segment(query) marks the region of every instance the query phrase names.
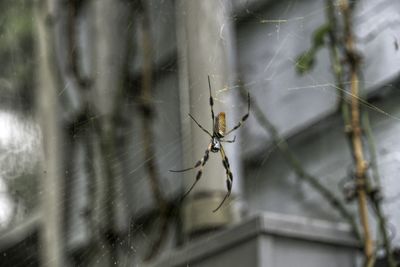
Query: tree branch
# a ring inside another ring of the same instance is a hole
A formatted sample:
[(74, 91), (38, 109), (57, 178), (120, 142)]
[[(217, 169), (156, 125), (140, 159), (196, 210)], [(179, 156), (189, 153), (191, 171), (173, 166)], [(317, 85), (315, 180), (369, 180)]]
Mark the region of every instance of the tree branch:
[[(313, 188), (320, 193), (323, 198), (326, 199), (331, 206), (340, 213), (341, 216), (349, 223), (353, 230), (354, 234), (358, 240), (361, 240), (354, 217), (351, 213), (345, 206), (343, 202), (328, 189), (323, 185), (319, 182), (317, 178), (307, 173), (296, 156), (290, 149), (288, 144), (284, 138), (280, 136), (278, 132), (274, 126), (263, 113), (256, 102), (252, 98), (251, 103), (252, 107), (251, 111), (257, 120), (260, 125), (271, 135), (273, 143), (276, 145), (284, 157), (286, 161), (296, 174), (301, 179), (309, 184)], [(242, 101), (247, 102), (247, 91), (245, 90), (243, 84), (240, 87), (240, 94)]]
[(351, 131), (348, 133), (351, 135), (352, 151), (356, 166), (355, 177), (356, 175), (356, 186), (359, 210), (359, 214), (364, 234), (364, 252), (366, 259), (366, 266), (372, 266), (375, 260), (374, 257), (374, 243), (371, 237), (369, 222), (368, 218), (367, 195), (366, 191), (367, 185), (367, 171), (368, 165), (364, 159), (364, 155), (362, 139), (362, 132), (360, 120), (359, 88), (359, 79), (358, 75), (360, 58), (355, 49), (354, 38), (352, 30), (352, 25), (351, 21), (352, 17), (352, 10), (348, 1), (346, 0), (341, 0), (340, 4), (340, 8), (343, 14), (344, 24), (344, 37), (346, 56), (347, 62), (349, 66), (350, 78), (350, 87), (351, 95), (350, 104), (351, 108), (350, 112), (351, 116), (350, 119)]

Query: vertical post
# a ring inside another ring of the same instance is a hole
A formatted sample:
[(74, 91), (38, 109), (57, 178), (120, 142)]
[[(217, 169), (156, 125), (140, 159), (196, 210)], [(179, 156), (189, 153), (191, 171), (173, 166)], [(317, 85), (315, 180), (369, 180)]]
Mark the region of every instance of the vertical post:
[(60, 124), (60, 105), (58, 101), (58, 93), (59, 83), (55, 53), (54, 27), (55, 19), (55, 1), (50, 1), (42, 0), (36, 2), (35, 10), (35, 14), (37, 29), (39, 73), (39, 104), (39, 115), (42, 131), (44, 151), (43, 171), (41, 177), (41, 207), (43, 214), (42, 224), (40, 229), (41, 233), (41, 265), (48, 266), (60, 267), (64, 265), (63, 248), (63, 234), (62, 230), (63, 202), (62, 196), (63, 186), (62, 135)]
[[(186, 114), (191, 113), (199, 123), (211, 132), (213, 127), (209, 102), (209, 94), (207, 76), (210, 75), (212, 94), (215, 99), (214, 104), (215, 115), (222, 111), (227, 112), (228, 120), (228, 128), (233, 126), (232, 120), (228, 117), (233, 114), (228, 107), (225, 95), (230, 94), (222, 91), (229, 87), (228, 77), (230, 69), (228, 62), (229, 43), (227, 14), (227, 7), (224, 1), (204, 0), (200, 1), (195, 0), (177, 1), (178, 54), (180, 70), (181, 110), (183, 124), (184, 148), (185, 159), (183, 163), (187, 167), (191, 166), (203, 156), (211, 138), (201, 130)], [(210, 153), (210, 158), (204, 168), (202, 177), (184, 203), (183, 214), (184, 232), (189, 236), (225, 226), (239, 217), (239, 212), (235, 203), (239, 173), (237, 171), (235, 154), (229, 146), (233, 147), (238, 144), (224, 144), (230, 161), (234, 179), (234, 189), (231, 196), (217, 212), (212, 212), (219, 204), (227, 192), (225, 170), (222, 163), (220, 154)], [(184, 190), (188, 189), (195, 180), (197, 169), (184, 174)]]

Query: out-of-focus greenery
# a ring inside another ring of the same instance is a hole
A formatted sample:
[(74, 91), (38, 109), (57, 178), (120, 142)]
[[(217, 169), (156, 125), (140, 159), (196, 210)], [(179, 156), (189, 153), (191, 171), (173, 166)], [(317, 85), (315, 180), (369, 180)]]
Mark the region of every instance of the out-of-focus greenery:
[(15, 209), (11, 223), (23, 220), (25, 215), (33, 211), (38, 202), (38, 190), (37, 185), (38, 181), (37, 168), (40, 152), (40, 135), (32, 116), (35, 83), (34, 82), (34, 31), (35, 23), (33, 19), (33, 0), (0, 0), (0, 111), (4, 114), (12, 114), (3, 117), (11, 118), (7, 123), (3, 121), (2, 125), (6, 125), (12, 133), (12, 138), (0, 140), (0, 177), (6, 184), (7, 195), (13, 199)]
[(29, 0), (2, 0), (0, 3), (0, 95), (2, 105), (11, 106), (17, 104), (21, 104), (24, 109), (30, 109), (32, 105), (34, 84), (33, 77), (34, 62), (33, 57), (34, 48), (33, 43), (33, 32), (34, 24), (32, 10), (33, 1)]

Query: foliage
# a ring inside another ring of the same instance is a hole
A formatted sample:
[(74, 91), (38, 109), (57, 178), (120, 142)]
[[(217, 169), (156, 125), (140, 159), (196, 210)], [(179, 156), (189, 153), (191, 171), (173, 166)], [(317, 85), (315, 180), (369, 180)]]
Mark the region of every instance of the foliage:
[(14, 200), (15, 212), (18, 216), (17, 220), (27, 212), (31, 212), (37, 204), (38, 192), (37, 188), (38, 176), (36, 173), (38, 161), (38, 152), (40, 152), (38, 130), (31, 124), (29, 119), (21, 119), (18, 113), (21, 111), (27, 111), (31, 110), (33, 99), (33, 73), (34, 67), (33, 52), (33, 38), (32, 1), (22, 0), (2, 0), (0, 3), (0, 60), (1, 64), (0, 73), (0, 100), (1, 110), (10, 115), (10, 120), (7, 125), (12, 128), (13, 134), (12, 142), (2, 140), (0, 146), (1, 158), (0, 163), (1, 177), (6, 183), (9, 196)]
[(0, 8), (0, 62), (2, 62), (2, 66), (0, 69), (0, 93), (8, 96), (6, 101), (17, 99), (22, 96), (25, 107), (30, 106), (32, 97), (33, 79), (33, 36), (32, 1), (19, 0), (11, 1), (1, 1)]
[(306, 51), (299, 55), (296, 60), (296, 69), (299, 74), (304, 74), (312, 69), (314, 65), (315, 61), (316, 54), (319, 50), (321, 48), (325, 45), (325, 39), (330, 30), (330, 25), (328, 24), (324, 24), (317, 28), (313, 34), (311, 47)]

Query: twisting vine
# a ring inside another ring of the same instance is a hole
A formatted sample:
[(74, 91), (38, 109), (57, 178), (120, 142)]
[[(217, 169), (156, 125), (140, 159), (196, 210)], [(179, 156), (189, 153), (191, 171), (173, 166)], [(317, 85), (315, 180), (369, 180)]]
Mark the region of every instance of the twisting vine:
[(359, 89), (359, 79), (358, 75), (360, 58), (355, 49), (354, 36), (352, 29), (351, 17), (352, 13), (348, 0), (342, 0), (340, 3), (340, 8), (343, 13), (344, 25), (344, 36), (346, 59), (349, 67), (351, 99), (350, 100), (350, 122), (348, 134), (350, 135), (352, 147), (352, 151), (355, 163), (355, 179), (359, 210), (359, 215), (364, 235), (364, 252), (366, 259), (366, 266), (373, 266), (374, 258), (374, 242), (371, 235), (368, 216), (367, 195), (366, 189), (367, 187), (367, 174), (368, 164), (365, 159), (362, 138), (362, 130), (360, 120), (361, 116), (360, 116)]
[(159, 234), (157, 239), (149, 250), (145, 256), (144, 260), (149, 261), (158, 253), (160, 248), (166, 237), (168, 230), (170, 208), (168, 203), (164, 196), (160, 187), (160, 176), (158, 172), (158, 168), (155, 156), (155, 150), (153, 145), (154, 141), (154, 134), (152, 130), (153, 122), (155, 111), (152, 101), (152, 88), (153, 72), (152, 67), (153, 55), (151, 37), (149, 11), (144, 1), (138, 1), (139, 8), (141, 17), (140, 21), (142, 37), (142, 44), (141, 44), (143, 59), (142, 67), (141, 84), (140, 101), (139, 108), (142, 114), (142, 135), (144, 147), (144, 156), (146, 160), (146, 167), (151, 190), (159, 211), (160, 221)]

